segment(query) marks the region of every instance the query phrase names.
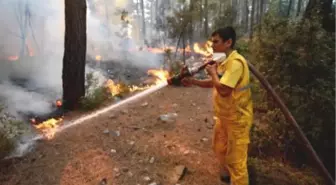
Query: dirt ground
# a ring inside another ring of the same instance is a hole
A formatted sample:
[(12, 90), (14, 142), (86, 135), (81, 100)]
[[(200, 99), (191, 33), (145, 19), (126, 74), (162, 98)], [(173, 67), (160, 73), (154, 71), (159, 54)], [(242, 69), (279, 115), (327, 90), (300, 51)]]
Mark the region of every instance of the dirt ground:
[[(39, 141), (35, 151), (20, 159), (11, 160), (0, 164), (0, 185), (93, 185), (104, 184), (101, 180), (106, 179), (108, 185), (146, 185), (150, 184), (173, 185), (177, 184), (184, 185), (212, 185), (219, 184), (218, 171), (218, 166), (211, 148), (211, 142), (213, 118), (212, 113), (211, 90), (196, 88), (179, 88), (167, 87), (122, 108), (115, 110), (59, 133), (51, 140)], [(170, 122), (164, 122), (158, 117), (168, 113), (177, 113), (176, 119)], [(187, 171), (182, 179), (178, 181), (179, 174), (175, 168), (182, 165), (186, 167)]]

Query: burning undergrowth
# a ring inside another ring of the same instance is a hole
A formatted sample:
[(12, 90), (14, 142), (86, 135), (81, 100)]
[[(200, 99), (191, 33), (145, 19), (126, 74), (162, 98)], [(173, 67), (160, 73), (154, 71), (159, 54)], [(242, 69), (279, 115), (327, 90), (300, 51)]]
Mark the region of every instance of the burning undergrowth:
[[(150, 88), (155, 85), (165, 82), (169, 75), (168, 72), (169, 71), (152, 69), (147, 71), (147, 73), (140, 73), (138, 68), (125, 69), (119, 68), (119, 70), (125, 71), (130, 70), (131, 72), (129, 78), (126, 82), (119, 79), (115, 79), (109, 78), (114, 75), (110, 73), (103, 73), (102, 69), (91, 70), (86, 76), (86, 96), (82, 98), (81, 103), (82, 109), (87, 111), (99, 108), (104, 102), (115, 103), (119, 101), (125, 97), (127, 97), (138, 91), (142, 91), (146, 89)], [(63, 101), (59, 100), (54, 103), (54, 110), (47, 114), (41, 116), (36, 116), (30, 120), (33, 125), (45, 138), (49, 139), (53, 138), (56, 131), (62, 123), (64, 116), (64, 111), (62, 106), (62, 102)], [(138, 72), (141, 77), (140, 79), (147, 81), (147, 83), (138, 83), (139, 77), (134, 78), (132, 74), (136, 74)], [(144, 74), (142, 77), (140, 74)], [(124, 74), (121, 75), (125, 76)]]

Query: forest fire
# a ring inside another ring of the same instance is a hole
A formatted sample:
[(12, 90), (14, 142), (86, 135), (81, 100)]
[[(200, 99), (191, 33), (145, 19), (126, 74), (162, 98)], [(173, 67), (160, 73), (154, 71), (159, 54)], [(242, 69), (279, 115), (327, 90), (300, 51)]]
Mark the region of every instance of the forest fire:
[(9, 56), (7, 59), (10, 61), (15, 61), (19, 59), (19, 57), (15, 55), (13, 56)]
[[(147, 49), (149, 52), (154, 53), (161, 54), (165, 53), (169, 50), (170, 50), (174, 52), (176, 51), (176, 47), (170, 46), (169, 47), (161, 48), (151, 48), (151, 47)], [(189, 45), (185, 48), (184, 52), (185, 51), (187, 53), (193, 52), (192, 51)], [(177, 51), (177, 52), (182, 53), (183, 53), (183, 48), (179, 48)]]
[[(63, 105), (61, 100), (57, 100), (55, 103), (56, 109), (55, 113), (53, 113), (46, 115), (45, 115), (44, 119), (43, 116), (30, 119), (31, 122), (34, 127), (40, 132), (41, 132), (42, 136), (48, 140), (53, 139), (56, 133), (60, 127), (63, 122), (63, 114), (56, 114), (57, 111), (62, 111), (62, 105)], [(168, 71), (164, 70), (160, 70), (150, 69), (152, 70), (148, 70), (148, 75), (155, 77), (154, 85), (148, 85), (143, 87), (137, 86), (128, 86), (114, 82), (112, 79), (108, 79), (105, 83), (104, 86), (112, 96), (117, 96), (124, 93), (128, 93), (130, 92), (146, 90), (151, 88), (157, 85), (161, 85), (165, 83), (169, 77), (169, 75)]]
[(202, 55), (206, 57), (208, 57), (212, 55), (213, 53), (213, 51), (211, 47), (211, 42), (209, 41), (205, 43), (204, 46), (205, 47), (201, 47), (199, 43), (195, 43), (193, 48), (194, 52)]
[[(112, 96), (116, 96), (123, 93), (127, 92), (131, 92), (148, 89), (149, 88), (153, 86), (154, 85), (147, 85), (143, 87), (138, 86), (134, 85), (130, 86), (126, 86), (122, 84), (118, 84), (113, 81), (113, 80), (110, 79), (106, 81), (105, 86), (107, 88), (109, 93), (111, 93)], [(164, 70), (158, 70), (152, 69), (147, 71), (147, 73), (155, 78), (154, 84), (157, 85), (164, 83), (165, 83), (167, 78), (169, 78), (169, 74), (168, 71)]]
[(63, 104), (61, 100), (56, 100), (54, 105), (56, 109), (55, 111), (47, 115), (41, 115), (30, 119), (31, 124), (38, 130), (39, 130), (46, 139), (52, 139), (54, 136), (56, 131), (63, 119), (63, 112), (62, 108)]
[(152, 70), (148, 70), (147, 74), (148, 72), (148, 74), (156, 77), (157, 78), (155, 82), (156, 85), (161, 84), (167, 82), (165, 81), (169, 78), (169, 74), (168, 71), (164, 70), (160, 70), (150, 69)]
[(48, 120), (36, 125), (34, 125), (35, 128), (41, 131), (44, 137), (49, 140), (53, 138), (59, 126), (63, 119), (61, 118), (57, 119), (53, 118), (49, 119)]
[(110, 94), (111, 93), (112, 96), (115, 96), (121, 93), (122, 92), (122, 88), (121, 84), (117, 84), (112, 80), (110, 79), (106, 81), (105, 86), (108, 90)]
[(95, 60), (97, 61), (101, 61), (102, 59), (103, 58), (99, 55), (96, 55)]

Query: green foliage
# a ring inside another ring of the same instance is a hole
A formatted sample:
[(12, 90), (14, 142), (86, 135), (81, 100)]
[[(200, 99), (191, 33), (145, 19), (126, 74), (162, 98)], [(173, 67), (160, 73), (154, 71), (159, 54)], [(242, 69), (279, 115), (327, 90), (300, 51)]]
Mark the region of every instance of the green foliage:
[(121, 82), (117, 84), (114, 83), (110, 84), (104, 84), (101, 87), (98, 83), (98, 78), (94, 76), (94, 74), (89, 72), (86, 76), (86, 93), (85, 97), (82, 97), (81, 102), (81, 109), (87, 111), (92, 110), (98, 107), (108, 100), (116, 98), (116, 97), (121, 98), (130, 92), (131, 87)]
[(240, 38), (242, 39), (238, 39), (236, 42), (236, 43), (235, 47), (237, 51), (241, 54), (246, 57), (248, 57), (249, 53), (249, 46), (248, 48), (249, 44), (248, 39), (244, 38)]
[(0, 130), (0, 160), (7, 156), (14, 148), (14, 144), (13, 140), (9, 138), (5, 131), (4, 132), (1, 128)]
[[(280, 96), (285, 102), (308, 138), (312, 144), (324, 161), (329, 161), (330, 169), (334, 168), (335, 144), (335, 106), (334, 102), (335, 98), (335, 35), (332, 33), (328, 33), (323, 30), (318, 20), (310, 20), (294, 21), (289, 19), (276, 17), (272, 14), (266, 14), (261, 25), (255, 33), (255, 36), (250, 46), (250, 59), (260, 71), (264, 74)], [(262, 95), (254, 104), (256, 108), (265, 109), (267, 112), (262, 119), (270, 125), (267, 129), (261, 129), (256, 124), (255, 136), (261, 138), (260, 134), (264, 135), (263, 140), (259, 144), (276, 141), (279, 146), (278, 150), (285, 151), (289, 148), (294, 148), (297, 150), (298, 145), (294, 145), (294, 136), (274, 101), (260, 87), (255, 89), (253, 93)], [(278, 143), (286, 141), (283, 146)]]
[(93, 75), (95, 74), (91, 72), (91, 73), (86, 74), (85, 85), (85, 92), (86, 90), (85, 94), (89, 94), (91, 90), (97, 88), (98, 86), (98, 78), (97, 78)]
[(323, 183), (321, 179), (310, 169), (306, 168), (296, 169), (288, 165), (284, 165), (284, 164), (271, 159), (269, 160), (263, 160), (256, 158), (249, 158), (248, 165), (249, 167), (250, 185), (264, 185), (268, 184), (277, 185), (322, 185)]
[(109, 96), (108, 97), (107, 89), (104, 87), (99, 87), (95, 89), (94, 88), (93, 92), (92, 92), (88, 94), (84, 97), (81, 100), (81, 108), (84, 110), (89, 111), (87, 110), (92, 110), (96, 108), (100, 105), (105, 101), (107, 100)]
[(173, 61), (175, 62), (171, 62), (170, 65), (169, 70), (170, 68), (169, 72), (171, 77), (172, 76), (178, 74), (179, 74), (184, 65), (183, 66), (183, 61)]
[(108, 89), (107, 91), (106, 87), (99, 87), (98, 84), (98, 78), (95, 77), (93, 73), (90, 73), (86, 74), (86, 81), (85, 86), (86, 94), (81, 100), (81, 109), (88, 111), (96, 108), (108, 99)]
[(14, 140), (21, 135), (28, 129), (22, 121), (16, 120), (9, 120), (3, 123), (0, 123), (0, 160), (5, 157), (12, 152), (15, 146)]

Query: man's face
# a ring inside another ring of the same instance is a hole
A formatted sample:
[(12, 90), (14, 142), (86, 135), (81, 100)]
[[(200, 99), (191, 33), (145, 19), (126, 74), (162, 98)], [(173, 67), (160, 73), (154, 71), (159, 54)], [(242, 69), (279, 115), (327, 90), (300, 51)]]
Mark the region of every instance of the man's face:
[(227, 40), (228, 41), (223, 42), (222, 38), (217, 34), (218, 35), (214, 35), (211, 40), (212, 40), (212, 44), (213, 52), (226, 52), (229, 48), (230, 50), (230, 48), (232, 41), (231, 39)]

